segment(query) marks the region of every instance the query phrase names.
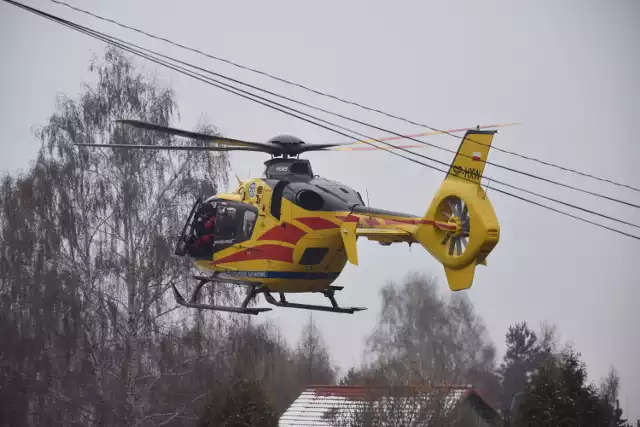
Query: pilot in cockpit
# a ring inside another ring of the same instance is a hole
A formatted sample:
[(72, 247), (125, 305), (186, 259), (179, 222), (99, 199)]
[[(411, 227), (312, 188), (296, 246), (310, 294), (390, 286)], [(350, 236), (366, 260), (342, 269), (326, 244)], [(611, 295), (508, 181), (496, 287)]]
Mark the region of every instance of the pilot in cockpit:
[(195, 241), (192, 240), (189, 250), (190, 254), (195, 257), (209, 256), (213, 248), (213, 241), (215, 233), (216, 209), (212, 204), (205, 203), (198, 212), (198, 216), (194, 222)]

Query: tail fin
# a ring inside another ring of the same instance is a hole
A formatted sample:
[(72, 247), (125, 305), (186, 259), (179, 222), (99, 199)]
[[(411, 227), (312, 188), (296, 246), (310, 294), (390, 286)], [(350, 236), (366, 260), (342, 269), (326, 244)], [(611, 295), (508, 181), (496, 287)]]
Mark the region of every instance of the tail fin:
[(480, 184), (495, 131), (470, 130), (465, 134), (447, 175), (433, 199), (421, 223), (414, 232), (414, 238), (444, 266), (450, 289), (456, 291), (471, 288), (477, 264), (486, 264), (486, 258), (499, 241), (499, 224), (492, 206)]
[(480, 184), (484, 171), (489, 152), (494, 136), (497, 131), (493, 130), (488, 131), (484, 130), (470, 130), (465, 134), (445, 179), (455, 179), (468, 182), (471, 181)]
[(464, 290), (470, 288), (472, 284), (475, 273), (476, 264), (472, 263), (460, 269), (454, 269), (445, 267), (445, 271), (447, 279), (450, 289), (455, 292), (455, 291)]

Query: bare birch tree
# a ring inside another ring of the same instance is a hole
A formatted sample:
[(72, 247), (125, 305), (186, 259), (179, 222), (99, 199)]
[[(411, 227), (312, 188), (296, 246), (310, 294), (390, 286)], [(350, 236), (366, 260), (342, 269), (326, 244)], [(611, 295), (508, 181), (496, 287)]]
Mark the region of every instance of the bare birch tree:
[(402, 285), (390, 283), (381, 291), (382, 307), (377, 326), (368, 341), (368, 351), (374, 365), (385, 366), (387, 381), (391, 384), (402, 384), (414, 378), (424, 378), (434, 383), (465, 384), (474, 380), (474, 385), (489, 388), (497, 387), (497, 381), (493, 373), (495, 361), (495, 349), (488, 337), (486, 329), (481, 319), (475, 313), (471, 303), (465, 295), (455, 295), (448, 302), (440, 296), (437, 290), (435, 281), (427, 277), (413, 274), (408, 276)]
[(335, 381), (336, 369), (333, 367), (328, 350), (320, 332), (314, 322), (311, 313), (307, 322), (302, 331), (294, 356), (294, 364), (296, 368), (300, 388), (309, 385), (333, 384)]
[[(36, 354), (41, 361), (46, 353), (45, 372), (36, 361), (28, 361), (29, 368), (3, 360), (18, 376), (27, 375), (26, 383), (36, 378), (56, 379), (43, 381), (59, 402), (77, 406), (73, 420), (79, 422), (82, 416), (98, 425), (123, 424), (134, 425), (144, 419), (156, 401), (152, 389), (171, 366), (163, 365), (158, 354), (175, 305), (166, 299), (167, 289), (188, 275), (189, 266), (172, 255), (172, 248), (189, 206), (197, 195), (212, 195), (218, 186), (226, 184), (229, 161), (227, 155), (202, 152), (177, 153), (148, 150), (78, 149), (73, 143), (174, 144), (174, 138), (114, 125), (116, 119), (138, 119), (168, 125), (178, 112), (172, 91), (162, 87), (152, 78), (136, 71), (132, 63), (117, 50), (108, 48), (102, 63), (94, 62), (90, 68), (98, 77), (96, 86), (87, 86), (77, 101), (60, 95), (57, 110), (38, 134), (44, 144), (29, 175), (18, 180), (5, 179), (2, 193), (11, 197), (3, 202), (2, 281), (3, 315), (9, 315), (22, 339), (47, 335)], [(51, 397), (40, 397), (30, 402), (34, 415), (46, 413)], [(198, 131), (216, 133), (216, 129), (201, 120)], [(59, 339), (69, 341), (59, 346), (51, 341), (51, 332)], [(82, 378), (69, 379), (65, 388), (62, 380), (76, 373)], [(62, 388), (78, 395), (63, 395)], [(60, 368), (60, 375), (52, 375), (55, 368)], [(89, 374), (80, 376), (79, 369)]]

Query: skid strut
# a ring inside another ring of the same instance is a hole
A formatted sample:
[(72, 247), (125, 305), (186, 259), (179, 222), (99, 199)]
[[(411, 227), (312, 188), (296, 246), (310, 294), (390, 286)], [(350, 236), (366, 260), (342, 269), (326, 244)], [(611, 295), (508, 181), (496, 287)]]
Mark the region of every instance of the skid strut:
[(172, 286), (175, 298), (177, 303), (183, 306), (191, 308), (204, 309), (215, 311), (230, 312), (235, 313), (257, 315), (262, 312), (271, 311), (273, 308), (260, 308), (248, 307), (249, 302), (258, 294), (257, 288), (251, 286), (249, 294), (245, 298), (240, 307), (223, 306), (198, 303), (197, 301), (201, 288), (207, 283), (216, 281), (209, 278), (198, 276), (193, 276), (199, 280), (199, 282), (192, 294), (190, 301), (187, 303), (174, 284)]

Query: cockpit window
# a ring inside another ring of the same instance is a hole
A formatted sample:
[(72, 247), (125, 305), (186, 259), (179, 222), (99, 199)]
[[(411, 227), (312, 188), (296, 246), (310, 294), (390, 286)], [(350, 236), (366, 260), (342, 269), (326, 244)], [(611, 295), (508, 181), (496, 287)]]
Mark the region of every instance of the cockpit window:
[(246, 210), (244, 214), (242, 229), (242, 235), (243, 233), (242, 240), (250, 239), (256, 222), (257, 216), (255, 212), (250, 210)]
[(210, 259), (217, 252), (243, 241), (249, 240), (254, 230), (258, 215), (257, 209), (251, 205), (226, 201), (203, 203), (194, 215), (190, 216), (190, 228), (187, 235), (183, 235), (184, 246), (183, 251), (196, 259)]

